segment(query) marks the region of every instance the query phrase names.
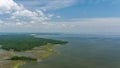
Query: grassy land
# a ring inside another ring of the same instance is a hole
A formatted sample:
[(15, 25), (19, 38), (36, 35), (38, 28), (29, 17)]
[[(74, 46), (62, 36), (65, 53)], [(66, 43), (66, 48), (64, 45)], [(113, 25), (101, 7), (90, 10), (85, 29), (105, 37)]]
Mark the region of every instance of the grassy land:
[(30, 50), (34, 48), (35, 47), (44, 46), (42, 45), (47, 45), (48, 43), (55, 44), (66, 44), (67, 42), (66, 41), (56, 40), (50, 39), (40, 38), (36, 38), (32, 36), (24, 35), (0, 35), (0, 42), (1, 48), (7, 50), (22, 51)]

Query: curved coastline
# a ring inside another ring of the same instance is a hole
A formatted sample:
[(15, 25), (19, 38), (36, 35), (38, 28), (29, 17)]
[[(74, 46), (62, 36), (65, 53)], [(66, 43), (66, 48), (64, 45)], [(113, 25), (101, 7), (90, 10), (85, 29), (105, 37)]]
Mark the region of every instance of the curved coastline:
[[(29, 58), (29, 61), (32, 62), (34, 61), (31, 59), (33, 59), (37, 60), (33, 62), (39, 62), (43, 61), (41, 60), (48, 57), (53, 54), (56, 54), (58, 52), (53, 49), (58, 45), (56, 44), (61, 44), (62, 45), (68, 43), (65, 41), (57, 40), (47, 39), (41, 38), (44, 39), (45, 42), (46, 40), (47, 44), (46, 45), (42, 45), (33, 47), (30, 51), (30, 49), (22, 51), (20, 51), (14, 50), (10, 48), (9, 50), (7, 49), (5, 49), (1, 47), (1, 49), (5, 51), (5, 52), (7, 52), (2, 55), (0, 55), (0, 60), (1, 58), (0, 62), (1, 60), (3, 61), (1, 62), (0, 63), (0, 67), (7, 68), (17, 68), (21, 65), (25, 64), (25, 62), (28, 62), (28, 58)], [(9, 38), (9, 39), (13, 40), (11, 38), (13, 37)], [(32, 55), (27, 55), (27, 54), (31, 54)], [(19, 39), (18, 36), (17, 39)], [(18, 59), (15, 58), (16, 56), (17, 58)], [(23, 58), (24, 56), (24, 60)], [(2, 58), (3, 57), (5, 58)], [(16, 59), (13, 59), (14, 58)]]

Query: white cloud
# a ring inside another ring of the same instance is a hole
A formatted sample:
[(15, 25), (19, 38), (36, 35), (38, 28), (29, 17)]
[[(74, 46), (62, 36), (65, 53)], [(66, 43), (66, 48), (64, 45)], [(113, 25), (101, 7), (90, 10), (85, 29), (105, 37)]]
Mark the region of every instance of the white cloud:
[(4, 25), (20, 25), (24, 24), (25, 25), (29, 25), (29, 23), (41, 23), (41, 24), (48, 20), (53, 16), (44, 14), (44, 12), (40, 10), (31, 11), (27, 9), (23, 6), (22, 5), (18, 5), (17, 3), (12, 0), (0, 0), (0, 15), (8, 14), (9, 16), (5, 18), (3, 18), (5, 19), (0, 21), (3, 21)]
[[(22, 24), (21, 21), (18, 20), (16, 23), (7, 23), (3, 25), (5, 26), (0, 26), (1, 27), (0, 32), (2, 28), (2, 30), (14, 31), (27, 32), (25, 31), (32, 32), (63, 32), (78, 33), (88, 33), (95, 34), (93, 33), (104, 34), (110, 33), (113, 34), (111, 33), (118, 34), (116, 33), (120, 34), (120, 30), (119, 32), (120, 26), (120, 18), (85, 18), (87, 19), (83, 18), (85, 19), (75, 19), (68, 22), (69, 21), (65, 22), (51, 22), (37, 23), (33, 23), (37, 21), (34, 21), (34, 20), (29, 23), (23, 22)], [(2, 25), (4, 24), (2, 23), (1, 23)]]
[(56, 16), (56, 18), (61, 18), (61, 16)]
[(46, 25), (46, 26), (48, 29), (48, 31), (55, 32), (63, 32), (78, 33), (87, 33), (96, 34), (94, 33), (101, 34), (105, 34), (109, 33), (114, 34), (118, 34), (116, 33), (120, 34), (120, 30), (119, 32), (120, 26), (120, 18), (85, 18), (87, 19), (83, 18), (85, 19), (78, 19), (67, 22), (53, 22), (49, 24)]
[(17, 11), (14, 13), (13, 14), (11, 18), (12, 19), (17, 21), (18, 20), (22, 22), (23, 20), (23, 22), (32, 23), (42, 23), (48, 20), (50, 19), (48, 18), (52, 18), (48, 15), (48, 16), (44, 14), (41, 10), (34, 11), (34, 12), (24, 9), (25, 10)]
[[(35, 1), (31, 0), (25, 0), (23, 3), (23, 0), (18, 0), (18, 3), (22, 3), (24, 5), (28, 8), (32, 9), (37, 8), (38, 10), (38, 8), (44, 10), (50, 10), (63, 8), (71, 6), (79, 0), (33, 0)], [(39, 6), (38, 7), (38, 5), (39, 5)], [(35, 8), (33, 8), (33, 7), (34, 7)]]
[[(8, 17), (4, 17), (3, 21), (1, 18), (0, 23), (0, 29), (1, 27), (0, 31), (20, 31), (18, 30), (23, 31), (30, 31), (28, 30), (33, 31), (49, 31), (49, 28), (52, 32), (52, 29), (56, 27), (57, 25), (60, 30), (60, 26), (62, 25), (58, 26), (58, 24), (49, 23), (45, 22), (50, 19), (50, 18), (54, 16), (55, 15), (51, 14), (46, 15), (43, 11), (39, 10), (32, 11), (27, 9), (22, 5), (17, 4), (14, 0), (0, 0), (1, 1), (0, 4), (0, 15), (4, 15), (5, 14), (9, 15)], [(52, 9), (63, 8), (62, 6), (66, 7), (72, 3), (69, 3), (73, 1), (74, 0), (70, 0), (70, 2), (67, 1), (69, 0), (63, 1), (63, 3), (61, 0), (53, 0), (55, 1), (51, 1), (49, 2), (49, 7), (46, 2), (46, 6), (43, 8), (48, 9)], [(62, 2), (62, 4), (62, 5), (59, 4), (58, 6), (58, 2), (61, 2)], [(53, 4), (57, 6), (55, 7), (51, 4), (50, 3), (54, 3)], [(60, 17), (59, 15), (58, 17)], [(62, 26), (64, 26), (63, 24)]]
[[(4, 24), (5, 25), (9, 26), (14, 25), (14, 26), (17, 25), (17, 26), (20, 25), (20, 26), (22, 25), (26, 25), (26, 26), (30, 24), (30, 26), (32, 22), (32, 24), (37, 23), (41, 23), (38, 25), (45, 24), (47, 23), (45, 22), (49, 20), (54, 16), (53, 14), (49, 14), (47, 15), (41, 10), (32, 10), (32, 11), (27, 9), (21, 4), (16, 3), (14, 0), (0, 0), (0, 15), (8, 14), (7, 15), (9, 16), (7, 17), (5, 16), (3, 20), (1, 18), (1, 20)], [(42, 4), (40, 5), (45, 4), (39, 8), (42, 8), (40, 9), (46, 10), (53, 9), (57, 9), (61, 8), (68, 7), (74, 4), (77, 0), (51, 0), (53, 1), (48, 0), (42, 1), (44, 0), (34, 0), (38, 2), (38, 1)], [(61, 18), (61, 16), (56, 16), (57, 18)]]
[(22, 9), (22, 6), (21, 6), (17, 4), (12, 0), (0, 0), (0, 14), (6, 13), (10, 13), (10, 12)]
[[(65, 22), (45, 22), (51, 19), (50, 18), (54, 16), (53, 14), (49, 14), (47, 15), (41, 10), (34, 10), (32, 11), (27, 9), (23, 6), (18, 4), (12, 0), (0, 0), (1, 1), (0, 4), (0, 15), (3, 14), (1, 15), (6, 14), (10, 15), (9, 16), (3, 20), (1, 18), (0, 23), (0, 31), (20, 31), (27, 32), (25, 31), (36, 32), (67, 32), (82, 33), (80, 32), (85, 33), (100, 33), (115, 32), (119, 32), (120, 34), (119, 28), (120, 30), (120, 18), (95, 18), (79, 19), (75, 19), (71, 21)], [(77, 1), (75, 0), (55, 0), (51, 1), (46, 0), (45, 5), (41, 8), (46, 10), (55, 9), (64, 8), (70, 6), (75, 2)], [(54, 17), (61, 18), (61, 16), (60, 16), (56, 16)]]
[(3, 21), (0, 20), (0, 26), (2, 26), (3, 22)]
[(68, 7), (72, 5), (78, 1), (76, 0), (54, 0), (50, 1), (46, 0), (46, 4), (42, 7), (40, 8), (44, 10), (57, 9)]
[(70, 23), (65, 23), (67, 27), (70, 27), (70, 30), (80, 33), (82, 32), (83, 33), (103, 33), (101, 34), (110, 33), (119, 33), (120, 35), (120, 30), (119, 32), (120, 26), (120, 18), (90, 18), (86, 19), (81, 19), (74, 21)]

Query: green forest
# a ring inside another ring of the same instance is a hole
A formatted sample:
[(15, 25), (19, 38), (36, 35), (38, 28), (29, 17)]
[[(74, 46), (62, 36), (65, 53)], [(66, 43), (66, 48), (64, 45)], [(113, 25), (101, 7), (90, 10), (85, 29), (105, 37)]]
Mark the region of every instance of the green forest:
[(8, 60), (17, 60), (30, 61), (38, 61), (36, 60), (38, 59), (29, 57), (21, 56), (14, 56), (10, 59)]
[(1, 48), (7, 50), (22, 51), (30, 50), (35, 47), (46, 45), (49, 43), (54, 44), (66, 44), (67, 42), (68, 41), (57, 40), (42, 38), (36, 38), (32, 36), (26, 35), (0, 35), (0, 44)]

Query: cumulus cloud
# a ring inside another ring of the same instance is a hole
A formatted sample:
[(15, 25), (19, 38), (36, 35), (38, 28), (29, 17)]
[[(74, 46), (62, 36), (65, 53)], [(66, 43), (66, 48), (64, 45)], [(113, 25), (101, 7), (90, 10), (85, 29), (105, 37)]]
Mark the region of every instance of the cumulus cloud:
[[(8, 25), (13, 24), (11, 25), (15, 24), (19, 25), (26, 24), (24, 25), (28, 24), (28, 26), (31, 22), (32, 24), (34, 23), (38, 23), (45, 24), (46, 21), (51, 19), (54, 15), (52, 14), (45, 14), (44, 11), (41, 10), (44, 10), (57, 9), (66, 7), (70, 6), (76, 2), (78, 0), (51, 0), (53, 1), (47, 0), (43, 0), (45, 1), (41, 0), (36, 0), (33, 2), (32, 0), (28, 2), (31, 2), (32, 4), (36, 3), (35, 4), (39, 2), (37, 1), (39, 1), (40, 5), (43, 5), (43, 6), (40, 6), (39, 11), (38, 9), (36, 10), (32, 10), (32, 11), (28, 9), (26, 9), (20, 2), (19, 4), (17, 3), (13, 0), (0, 0), (0, 15), (1, 15), (5, 16), (3, 15), (7, 14), (4, 18), (3, 20), (3, 18), (1, 19), (4, 23), (5, 26), (7, 23), (7, 26), (9, 22), (10, 24)], [(61, 18), (61, 16), (56, 16), (56, 18)], [(22, 1), (23, 2), (22, 0), (18, 0), (18, 1)], [(24, 2), (26, 2), (25, 0)]]
[(5, 18), (3, 18), (5, 19), (0, 21), (4, 22), (4, 25), (10, 25), (8, 26), (13, 25), (20, 25), (24, 24), (25, 25), (29, 25), (29, 23), (41, 23), (41, 24), (50, 19), (52, 16), (44, 14), (44, 12), (40, 10), (38, 10), (32, 11), (27, 9), (22, 5), (16, 3), (15, 1), (11, 0), (0, 0), (0, 15), (8, 14), (6, 15), (9, 15)]
[[(33, 10), (32, 11), (27, 9), (22, 5), (17, 3), (13, 0), (0, 0), (0, 15), (8, 14), (3, 18), (5, 19), (0, 19), (0, 31), (6, 32), (5, 31), (9, 32), (9, 31), (13, 32), (20, 31), (27, 32), (25, 31), (36, 32), (65, 32), (82, 33), (87, 33), (104, 32), (102, 33), (109, 32), (120, 32), (118, 31), (120, 24), (120, 18), (93, 18), (75, 19), (71, 21), (63, 22), (46, 22), (49, 20), (55, 15), (51, 14), (45, 14), (44, 11), (40, 10), (41, 9)], [(45, 4), (41, 7), (40, 8), (44, 10), (50, 10), (62, 8), (68, 7), (74, 4), (77, 0), (51, 0), (53, 1), (47, 0), (43, 0), (47, 2), (42, 3)], [(61, 16), (54, 16), (57, 18), (61, 18)], [(44, 1), (42, 0), (35, 0), (38, 1)], [(32, 2), (31, 0), (30, 2)]]
[(48, 20), (50, 19), (48, 18), (52, 18), (48, 16), (50, 15), (45, 15), (41, 10), (37, 10), (33, 12), (30, 11), (25, 9), (26, 10), (17, 11), (14, 13), (13, 14), (11, 18), (13, 20), (19, 21), (23, 22), (21, 21), (26, 22), (29, 24), (30, 23), (43, 23)]
[(17, 4), (12, 0), (0, 0), (0, 14), (9, 13), (13, 11), (19, 10), (23, 8)]

